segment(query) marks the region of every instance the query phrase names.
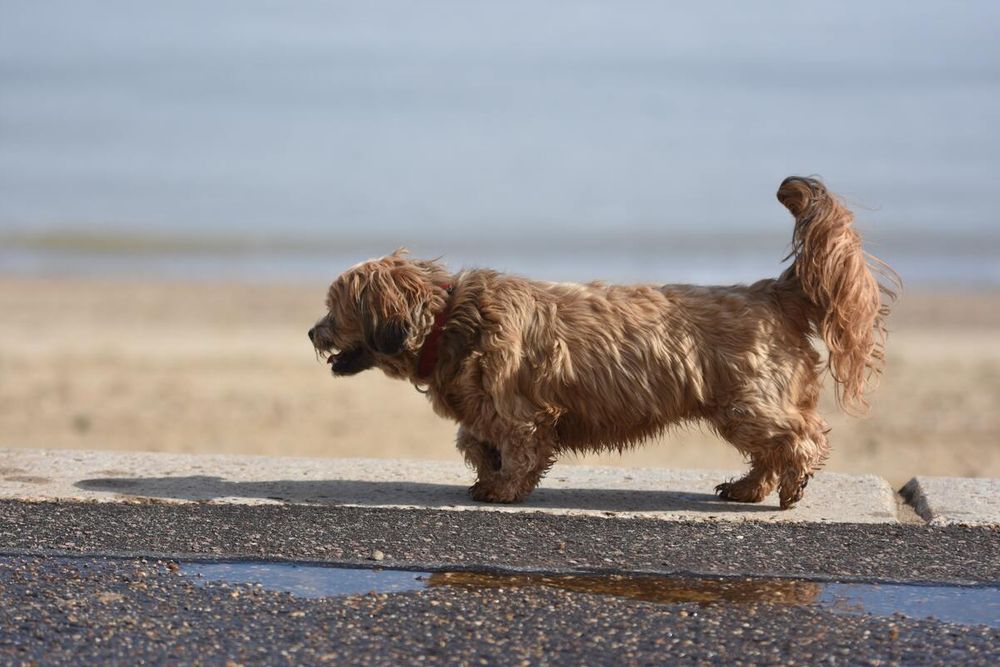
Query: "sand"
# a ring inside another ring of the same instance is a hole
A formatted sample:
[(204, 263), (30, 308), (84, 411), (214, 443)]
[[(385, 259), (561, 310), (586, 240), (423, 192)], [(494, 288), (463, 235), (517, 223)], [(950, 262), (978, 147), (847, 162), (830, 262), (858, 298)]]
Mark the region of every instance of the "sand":
[[(325, 286), (209, 284), (5, 276), (0, 281), (0, 447), (72, 448), (304, 456), (458, 459), (453, 444), (455, 425), (433, 414), (424, 396), (407, 384), (372, 371), (353, 378), (332, 379), (324, 362), (314, 357), (305, 332), (322, 311)], [(882, 474), (897, 488), (914, 475), (1000, 476), (1000, 293), (906, 293), (892, 321), (888, 373), (875, 397), (871, 417), (859, 421), (836, 412), (828, 386), (824, 411), (832, 427), (829, 471)], [(627, 454), (564, 458), (560, 463), (687, 468), (743, 468), (742, 458), (729, 446), (710, 433), (695, 428), (675, 431)]]

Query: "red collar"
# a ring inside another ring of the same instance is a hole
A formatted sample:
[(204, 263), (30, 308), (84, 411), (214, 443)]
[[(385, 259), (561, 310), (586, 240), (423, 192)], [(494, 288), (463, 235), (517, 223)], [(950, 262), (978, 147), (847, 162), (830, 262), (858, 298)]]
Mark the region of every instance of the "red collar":
[[(417, 379), (423, 379), (429, 377), (437, 364), (441, 339), (449, 316), (450, 304), (446, 304), (445, 308), (437, 314), (432, 328), (420, 350), (417, 363)], [(441, 287), (447, 291), (450, 298), (452, 290), (452, 285), (442, 285)]]

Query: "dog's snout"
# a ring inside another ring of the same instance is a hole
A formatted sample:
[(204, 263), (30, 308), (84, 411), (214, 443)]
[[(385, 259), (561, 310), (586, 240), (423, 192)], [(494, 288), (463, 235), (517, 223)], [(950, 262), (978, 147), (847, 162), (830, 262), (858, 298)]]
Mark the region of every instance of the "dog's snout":
[(310, 341), (313, 342), (315, 341), (315, 336), (316, 328), (315, 326), (311, 328), (310, 328), (307, 335), (308, 335)]

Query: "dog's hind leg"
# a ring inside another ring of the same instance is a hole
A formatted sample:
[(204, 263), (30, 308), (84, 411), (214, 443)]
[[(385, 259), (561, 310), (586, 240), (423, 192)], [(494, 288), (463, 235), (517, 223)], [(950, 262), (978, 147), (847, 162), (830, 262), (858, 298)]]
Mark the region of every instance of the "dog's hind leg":
[(756, 419), (750, 417), (748, 411), (737, 408), (728, 410), (713, 421), (716, 431), (751, 460), (751, 469), (743, 478), (722, 483), (715, 487), (716, 493), (725, 500), (758, 503), (773, 491), (778, 482), (778, 467), (773, 459), (771, 447), (766, 444), (769, 435), (760, 429)]
[(805, 372), (799, 375), (799, 382), (793, 395), (794, 407), (788, 408), (781, 422), (782, 431), (777, 441), (779, 445), (774, 452), (778, 459), (777, 464), (780, 469), (779, 486), (780, 507), (784, 510), (795, 505), (801, 498), (808, 482), (824, 463), (830, 451), (826, 436), (829, 427), (816, 411), (819, 398), (819, 383), (814, 370), (817, 361), (813, 360)]
[(756, 503), (763, 501), (765, 497), (771, 493), (777, 484), (779, 476), (775, 473), (773, 465), (766, 465), (761, 461), (761, 457), (751, 455), (751, 470), (740, 479), (721, 483), (715, 487), (716, 493), (723, 499), (741, 502)]
[(779, 496), (781, 509), (787, 509), (795, 505), (801, 498), (808, 482), (825, 461), (829, 451), (826, 435), (826, 423), (810, 410), (800, 413), (793, 427), (788, 434), (786, 444), (777, 451), (781, 459), (781, 470), (779, 482)]
[(807, 483), (826, 458), (828, 447), (825, 435), (825, 423), (810, 409), (795, 411), (789, 414), (771, 416), (741, 411), (727, 411), (727, 416), (714, 422), (719, 433), (751, 459), (752, 467), (748, 474), (741, 479), (717, 485), (716, 492), (724, 499), (746, 502), (760, 502), (778, 486), (781, 509), (788, 509), (800, 500)]

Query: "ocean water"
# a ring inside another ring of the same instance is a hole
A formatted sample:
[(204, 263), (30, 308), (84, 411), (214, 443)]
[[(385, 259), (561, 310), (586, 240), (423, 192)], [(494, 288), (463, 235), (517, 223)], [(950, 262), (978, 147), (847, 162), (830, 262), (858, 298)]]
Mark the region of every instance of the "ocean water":
[(685, 3), (556, 1), (286, 2), (263, 0), (140, 2), (133, 0), (0, 1), (0, 272), (133, 274), (264, 279), (328, 277), (356, 261), (404, 245), (458, 265), (485, 265), (558, 279), (738, 282), (778, 273), (792, 231), (789, 217), (773, 196), (786, 174), (818, 174), (853, 204), (872, 250), (894, 265), (908, 284), (1000, 286), (1000, 131), (1000, 3), (985, 0), (944, 3), (927, 0), (827, 3), (710, 1)]

